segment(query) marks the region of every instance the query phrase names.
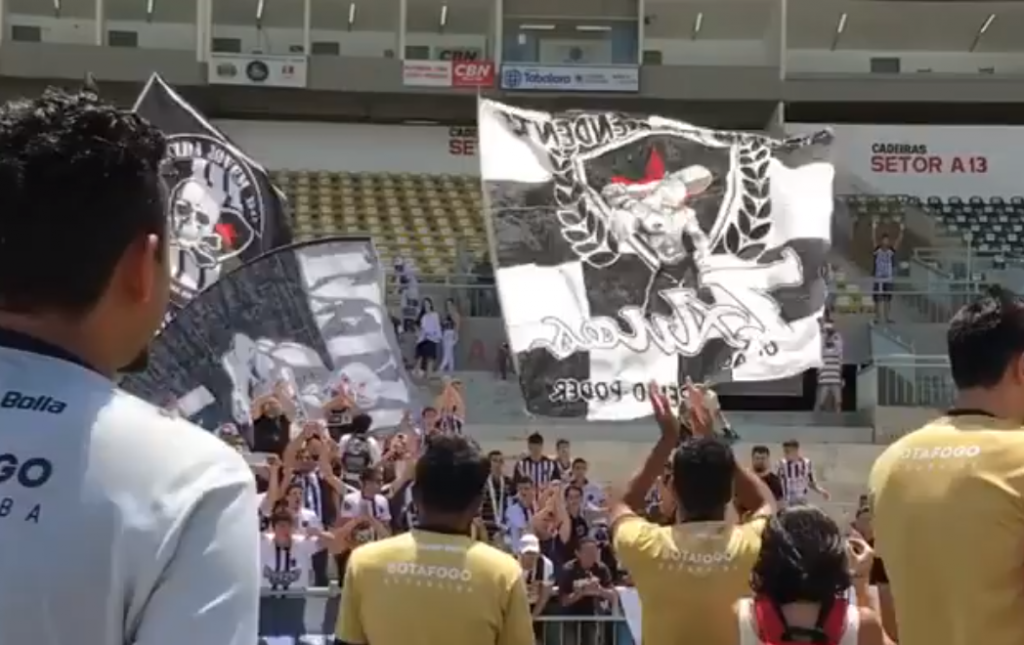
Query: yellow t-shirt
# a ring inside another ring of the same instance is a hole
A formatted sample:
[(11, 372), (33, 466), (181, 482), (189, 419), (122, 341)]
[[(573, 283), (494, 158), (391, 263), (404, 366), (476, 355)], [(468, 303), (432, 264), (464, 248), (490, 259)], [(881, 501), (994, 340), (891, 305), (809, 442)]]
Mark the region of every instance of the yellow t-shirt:
[(945, 416), (896, 441), (874, 463), (869, 482), (874, 515), (875, 546), (885, 563), (894, 600), (901, 645), (1021, 645), (1024, 641), (1024, 435), (1020, 425), (983, 415)]
[(700, 522), (658, 526), (636, 516), (630, 516), (619, 521), (614, 528), (614, 547), (620, 561), (630, 573), (640, 598), (642, 611), (643, 645), (678, 645), (682, 643), (698, 643), (702, 645), (735, 645), (737, 636), (733, 602), (750, 594), (749, 576), (759, 553), (766, 518), (760, 517), (743, 524), (724, 522)]
[(443, 642), (453, 645), (535, 645), (531, 616), (521, 567), (511, 556), (465, 535), (453, 535), (421, 530), (414, 531), (361, 546), (352, 552), (346, 571), (336, 632), (337, 640), (354, 645), (436, 645)]

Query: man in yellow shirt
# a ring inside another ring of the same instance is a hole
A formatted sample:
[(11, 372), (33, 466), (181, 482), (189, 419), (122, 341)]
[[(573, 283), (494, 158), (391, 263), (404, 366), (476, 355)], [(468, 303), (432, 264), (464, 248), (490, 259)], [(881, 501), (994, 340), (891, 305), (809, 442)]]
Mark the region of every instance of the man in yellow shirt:
[(336, 634), (337, 645), (436, 645), (443, 642), (453, 645), (534, 645), (532, 620), (521, 566), (509, 555), (470, 537), (471, 526), (482, 501), (484, 486), (490, 473), (489, 462), (469, 439), (451, 434), (432, 437), (416, 465), (413, 494), (419, 513), (419, 526), (404, 534), (358, 547), (351, 555), (345, 575)]
[(1024, 432), (1020, 432), (1024, 414), (1024, 299), (996, 288), (989, 295), (963, 308), (951, 321), (947, 337), (951, 374), (958, 390), (957, 408), (892, 444), (875, 462), (869, 481), (876, 549), (885, 560), (901, 645), (1019, 645), (1024, 642)]
[[(679, 424), (662, 395), (656, 395), (653, 404), (662, 435), (639, 472), (625, 487), (625, 494), (610, 506), (614, 547), (619, 560), (631, 574), (641, 600), (643, 645), (677, 645), (684, 642), (705, 645), (735, 645), (738, 635), (732, 607), (737, 599), (750, 594), (749, 575), (759, 553), (762, 530), (773, 509), (774, 497), (765, 484), (755, 475), (738, 465), (728, 444), (713, 435), (710, 418), (697, 391), (692, 390), (690, 425), (694, 435), (679, 445)], [(659, 526), (640, 517), (645, 496), (669, 460), (668, 491), (675, 501), (677, 518), (670, 526)], [(734, 496), (734, 483), (736, 496), (743, 508), (755, 509), (746, 523), (727, 519)]]

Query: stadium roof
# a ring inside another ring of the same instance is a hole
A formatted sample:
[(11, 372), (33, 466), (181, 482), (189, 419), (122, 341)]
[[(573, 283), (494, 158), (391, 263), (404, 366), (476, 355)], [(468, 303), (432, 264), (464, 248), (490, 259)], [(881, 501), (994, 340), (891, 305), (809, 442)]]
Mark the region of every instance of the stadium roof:
[[(958, 2), (950, 0), (787, 0), (787, 36), (790, 49), (874, 50), (881, 52), (919, 51), (996, 53), (1024, 51), (1024, 2)], [(647, 37), (707, 40), (773, 40), (779, 25), (781, 0), (646, 0)], [(492, 0), (408, 0), (408, 21), (420, 29), (441, 29), (442, 13), (445, 33), (487, 33), (493, 30)], [(521, 19), (576, 20), (583, 24), (626, 18), (636, 5), (634, 0), (507, 0), (506, 14), (514, 13)], [(351, 30), (394, 30), (399, 0), (312, 0), (314, 28), (347, 30), (351, 18)], [(263, 5), (262, 24), (268, 27), (301, 28), (303, 0), (217, 0), (213, 3), (216, 24), (254, 25), (256, 7)], [(195, 4), (182, 0), (107, 0), (107, 20), (152, 20), (156, 22), (195, 22)], [(8, 13), (53, 15), (53, 4), (37, 0), (8, 0)], [(94, 0), (60, 0), (61, 16), (87, 18), (95, 16)], [(575, 19), (566, 16), (592, 16)]]

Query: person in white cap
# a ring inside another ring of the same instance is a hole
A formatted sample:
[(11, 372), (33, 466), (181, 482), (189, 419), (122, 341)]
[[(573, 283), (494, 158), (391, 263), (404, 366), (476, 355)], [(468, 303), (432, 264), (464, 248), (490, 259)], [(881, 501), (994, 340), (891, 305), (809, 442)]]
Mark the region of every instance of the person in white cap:
[(539, 537), (532, 534), (526, 534), (521, 537), (517, 546), (518, 558), (523, 570), (531, 612), (534, 617), (541, 615), (548, 602), (553, 595), (554, 579), (554, 566), (552, 561), (541, 553)]

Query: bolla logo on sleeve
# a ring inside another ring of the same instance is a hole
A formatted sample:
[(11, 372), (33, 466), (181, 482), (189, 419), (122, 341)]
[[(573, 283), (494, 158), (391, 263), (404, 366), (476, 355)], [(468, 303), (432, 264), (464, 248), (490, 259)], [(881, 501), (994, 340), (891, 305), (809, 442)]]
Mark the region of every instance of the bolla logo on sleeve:
[(181, 304), (218, 280), (230, 261), (243, 255), (262, 234), (264, 217), (259, 184), (251, 167), (223, 142), (208, 136), (188, 134), (169, 137), (166, 165), (170, 190), (168, 208), (171, 267), (174, 291)]

